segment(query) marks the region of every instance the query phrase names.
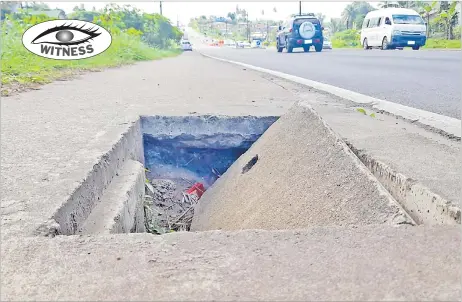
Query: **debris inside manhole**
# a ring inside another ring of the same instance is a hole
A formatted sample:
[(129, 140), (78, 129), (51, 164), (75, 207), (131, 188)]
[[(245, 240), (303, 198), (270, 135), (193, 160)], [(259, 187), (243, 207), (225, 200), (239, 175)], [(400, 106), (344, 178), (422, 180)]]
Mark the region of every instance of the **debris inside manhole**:
[[(255, 117), (249, 116), (241, 117), (195, 116), (177, 117), (143, 117), (142, 122), (144, 152), (147, 182), (145, 208), (146, 228), (149, 233), (161, 234), (173, 231), (189, 231), (194, 214), (194, 208), (205, 191), (211, 188), (215, 181), (220, 178), (237, 159), (246, 152), (257, 139), (276, 121), (278, 117)], [(249, 168), (254, 165), (256, 160)]]
[(158, 234), (162, 234), (174, 231), (189, 231), (194, 213), (194, 207), (204, 192), (204, 186), (200, 183), (196, 183), (189, 187), (189, 182), (185, 180), (182, 182), (175, 183), (174, 181), (165, 179), (156, 179), (146, 185), (147, 190), (145, 197), (145, 206), (146, 228), (149, 233)]

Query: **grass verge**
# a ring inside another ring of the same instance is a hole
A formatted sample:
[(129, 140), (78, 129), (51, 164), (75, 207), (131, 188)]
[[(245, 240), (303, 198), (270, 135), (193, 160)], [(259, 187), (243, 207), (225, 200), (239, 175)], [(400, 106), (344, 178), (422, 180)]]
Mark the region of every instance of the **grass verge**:
[(423, 48), (432, 49), (461, 49), (461, 40), (450, 40), (434, 39), (430, 39), (432, 38), (428, 39), (426, 44)]
[[(426, 45), (421, 49), (461, 49), (461, 40), (453, 40), (431, 39), (431, 38), (427, 40)], [(339, 39), (332, 39), (332, 44), (333, 48), (357, 49), (363, 48), (358, 41), (351, 41)]]
[(137, 37), (131, 36), (127, 34), (121, 34), (113, 37), (113, 41), (109, 49), (103, 53), (91, 58), (73, 61), (66, 61), (54, 60), (40, 57), (28, 51), (22, 44), (20, 35), (11, 32), (2, 36), (1, 73), (1, 95), (5, 96), (13, 94), (13, 93), (35, 88), (43, 84), (49, 83), (58, 79), (65, 79), (71, 77), (84, 71), (94, 71), (109, 67), (115, 67), (140, 61), (154, 60), (169, 57), (175, 56), (181, 53), (180, 49), (162, 50), (150, 47), (144, 43)]

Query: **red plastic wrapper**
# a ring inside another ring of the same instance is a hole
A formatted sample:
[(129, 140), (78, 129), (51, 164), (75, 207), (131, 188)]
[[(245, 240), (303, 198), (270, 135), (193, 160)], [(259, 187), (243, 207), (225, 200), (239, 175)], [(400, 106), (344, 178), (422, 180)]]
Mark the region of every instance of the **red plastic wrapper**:
[(191, 188), (187, 190), (187, 193), (190, 194), (194, 194), (198, 196), (198, 198), (202, 198), (201, 197), (205, 191), (204, 185), (201, 183), (195, 183)]

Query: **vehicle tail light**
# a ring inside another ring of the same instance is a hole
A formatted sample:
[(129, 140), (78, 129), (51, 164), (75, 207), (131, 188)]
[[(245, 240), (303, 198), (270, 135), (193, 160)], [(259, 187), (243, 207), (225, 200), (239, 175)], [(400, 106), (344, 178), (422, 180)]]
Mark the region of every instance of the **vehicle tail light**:
[(303, 40), (297, 40), (297, 44), (302, 44), (303, 42)]
[(292, 27), (290, 30), (289, 28), (289, 32), (292, 32)]
[(314, 42), (316, 43), (320, 43), (320, 39), (315, 39)]

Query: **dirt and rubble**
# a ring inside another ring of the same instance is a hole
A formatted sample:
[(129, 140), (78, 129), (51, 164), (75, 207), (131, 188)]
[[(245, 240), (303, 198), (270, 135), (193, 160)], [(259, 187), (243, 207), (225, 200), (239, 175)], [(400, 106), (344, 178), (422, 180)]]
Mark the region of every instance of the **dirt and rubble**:
[(154, 234), (162, 234), (174, 231), (189, 231), (194, 213), (194, 208), (197, 204), (199, 199), (205, 190), (201, 183), (194, 183), (184, 178), (175, 180), (165, 179), (157, 179), (147, 180), (146, 186), (145, 205), (145, 223), (147, 231)]

